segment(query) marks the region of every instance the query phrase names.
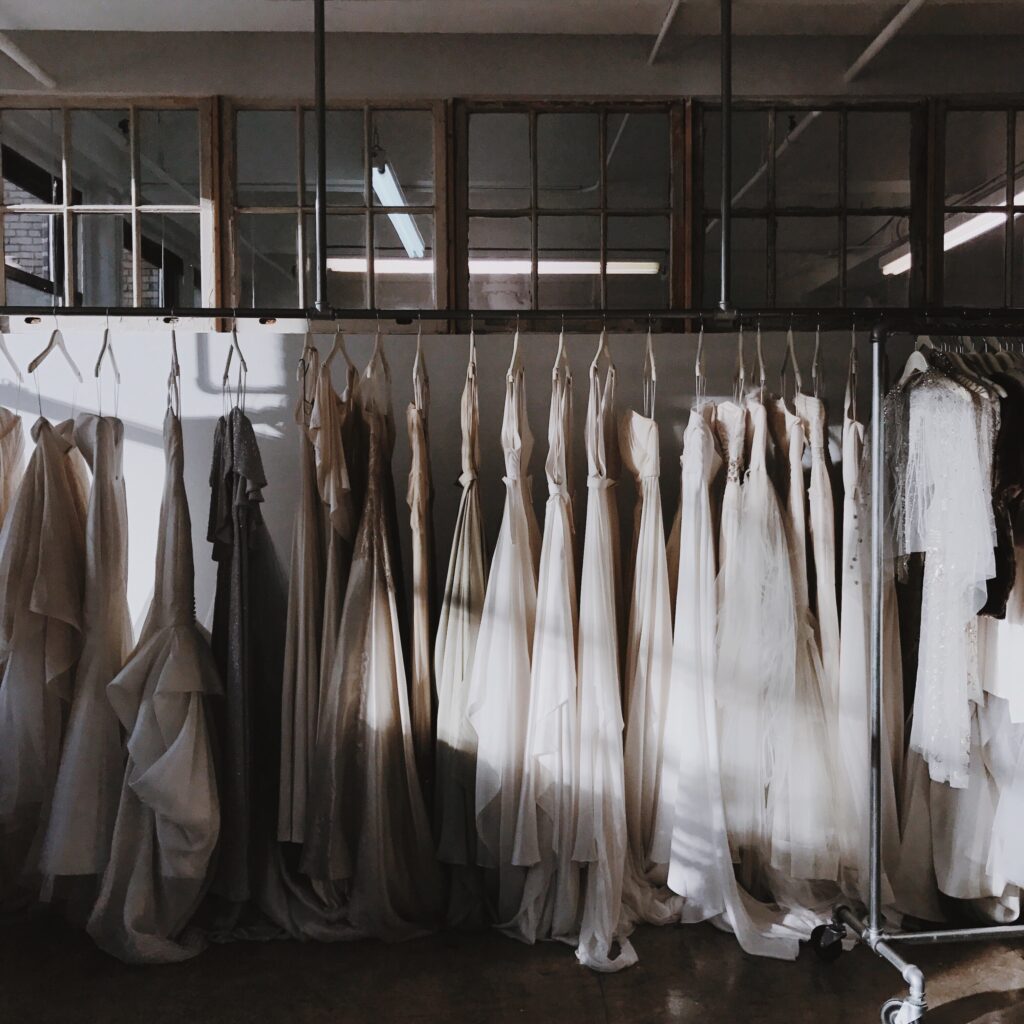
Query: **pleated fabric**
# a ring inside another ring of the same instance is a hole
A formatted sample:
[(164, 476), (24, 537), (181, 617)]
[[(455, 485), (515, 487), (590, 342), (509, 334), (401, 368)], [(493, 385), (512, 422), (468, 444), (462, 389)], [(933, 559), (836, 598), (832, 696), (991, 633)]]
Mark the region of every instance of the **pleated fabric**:
[(167, 465), (160, 517), (153, 601), (137, 645), (124, 668), (108, 685), (107, 695), (127, 735), (128, 756), (108, 865), (87, 930), (101, 948), (129, 963), (182, 961), (202, 951), (204, 936), (188, 926), (206, 888), (220, 829), (220, 806), (212, 745), (209, 702), (222, 691), (212, 654), (194, 618), (194, 573), (190, 520), (183, 475), (183, 447), (180, 419), (169, 408), (163, 426)]
[(588, 499), (582, 571), (578, 655), (578, 726), (580, 750), (580, 793), (574, 859), (586, 865), (583, 908), (577, 957), (584, 965), (600, 971), (615, 971), (636, 963), (636, 954), (625, 933), (628, 928), (622, 897), (627, 850), (627, 831), (622, 736), (623, 720), (621, 700), (617, 586), (619, 571), (617, 545), (618, 523), (613, 489), (619, 475), (614, 413), (615, 368), (609, 364), (603, 385), (598, 368), (603, 349), (591, 365), (585, 439), (588, 465)]
[(317, 883), (345, 883), (343, 915), (351, 938), (367, 936), (393, 941), (424, 934), (440, 923), (440, 883), (427, 813), (416, 772), (408, 694), (397, 601), (396, 509), (389, 481), (394, 432), (390, 417), (389, 375), (379, 344), (360, 384), (360, 412), (369, 441), (366, 494), (342, 614), (337, 649), (326, 691), (322, 693), (306, 839), (302, 861), (303, 871)]
[(23, 427), (20, 414), (0, 406), (0, 529), (2, 527), (22, 479), (24, 468), (25, 447)]
[(81, 456), (74, 460), (71, 420), (54, 426), (40, 416), (31, 430), (35, 445), (24, 479), (0, 533), (0, 662), (4, 670), (0, 685), (0, 904), (19, 899), (18, 892), (38, 892), (39, 857), (58, 773), (65, 725), (73, 693), (74, 671), (82, 650), (83, 613), (82, 607), (85, 578), (85, 485), (80, 476)]
[(619, 423), (619, 446), (623, 462), (635, 479), (637, 494), (632, 589), (630, 594), (624, 683), (625, 709), (624, 773), (629, 846), (625, 893), (630, 912), (640, 920), (661, 925), (678, 919), (682, 902), (663, 886), (667, 878), (668, 860), (663, 843), (659, 851), (665, 859), (657, 860), (654, 855), (656, 815), (661, 798), (662, 772), (672, 677), (672, 615), (664, 523), (659, 479), (660, 455), (658, 426), (653, 419), (633, 411), (624, 414)]
[(325, 526), (319, 497), (314, 449), (309, 432), (319, 370), (319, 358), (316, 348), (306, 345), (299, 367), (300, 394), (295, 410), (295, 420), (299, 428), (297, 458), (299, 480), (298, 499), (293, 522), (281, 702), (281, 757), (277, 836), (280, 842), (302, 844), (304, 838), (313, 749), (315, 745), (321, 669), (320, 656), (324, 617)]
[(673, 641), (671, 688), (652, 859), (657, 863), (669, 862), (668, 884), (683, 900), (681, 920), (690, 924), (707, 920), (734, 933), (742, 949), (749, 954), (792, 960), (798, 956), (798, 934), (785, 926), (782, 916), (752, 898), (736, 881), (723, 802), (722, 759), (732, 754), (720, 747), (716, 690), (717, 630), (716, 551), (717, 527), (711, 490), (724, 464), (715, 444), (715, 406), (709, 402), (691, 410), (683, 447), (678, 604)]
[(563, 347), (553, 372), (548, 431), (549, 450), (545, 465), (548, 487), (537, 596), (536, 626), (534, 630), (522, 791), (513, 857), (514, 864), (527, 868), (522, 904), (505, 931), (530, 944), (541, 939), (555, 939), (575, 944), (580, 931), (580, 868), (572, 859), (578, 797), (577, 687), (576, 660), (578, 621), (570, 465), (573, 408), (571, 374)]
[(128, 526), (122, 460), (124, 427), (121, 419), (83, 414), (75, 424), (74, 439), (94, 474), (87, 510), (82, 651), (75, 675), (75, 683), (41, 864), (43, 876), (75, 876), (76, 897), (91, 898), (107, 864), (124, 774), (124, 757), (120, 721), (108, 699), (107, 687), (124, 665), (133, 644), (127, 597)]
[(475, 352), (472, 348), (461, 401), (461, 493), (434, 650), (438, 705), (435, 783), (435, 825), (438, 859), (450, 867), (447, 921), (452, 926), (480, 926), (485, 919), (483, 883), (478, 861), (475, 804), (477, 737), (468, 717), (470, 677), (484, 605), (487, 581), (487, 565), (478, 481), (479, 461), (478, 385)]
[(506, 495), (502, 521), (491, 566), (469, 688), (468, 718), (477, 735), (475, 805), (479, 863), (497, 873), (497, 890), (493, 900), (497, 922), (508, 923), (520, 909), (526, 870), (514, 863), (514, 849), (521, 797), (530, 690), (532, 648), (536, 615), (539, 534), (531, 499), (528, 469), (533, 442), (526, 418), (524, 373), (517, 351), (506, 377), (506, 392), (501, 435), (504, 454)]

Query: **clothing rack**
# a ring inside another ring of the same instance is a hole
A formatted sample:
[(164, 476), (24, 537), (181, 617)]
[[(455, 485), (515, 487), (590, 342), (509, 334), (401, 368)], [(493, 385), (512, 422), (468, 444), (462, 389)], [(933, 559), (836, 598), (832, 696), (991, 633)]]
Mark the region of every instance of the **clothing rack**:
[(884, 505), (884, 424), (882, 406), (886, 390), (886, 353), (889, 340), (895, 334), (956, 336), (981, 327), (987, 335), (1024, 337), (1024, 310), (1007, 310), (968, 317), (934, 313), (878, 322), (871, 331), (872, 358), (871, 461), (870, 712), (869, 895), (866, 919), (858, 916), (848, 905), (836, 906), (832, 923), (816, 930), (818, 949), (826, 959), (834, 959), (841, 951), (840, 940), (850, 931), (861, 942), (899, 970), (910, 991), (905, 999), (889, 999), (881, 1009), (882, 1024), (905, 1024), (922, 1019), (927, 1009), (924, 974), (919, 967), (903, 958), (893, 947), (898, 943), (913, 945), (985, 941), (1024, 938), (1024, 924), (941, 929), (934, 931), (885, 931), (881, 925), (881, 843), (882, 839), (881, 774), (882, 698), (884, 679), (882, 640), (882, 605)]

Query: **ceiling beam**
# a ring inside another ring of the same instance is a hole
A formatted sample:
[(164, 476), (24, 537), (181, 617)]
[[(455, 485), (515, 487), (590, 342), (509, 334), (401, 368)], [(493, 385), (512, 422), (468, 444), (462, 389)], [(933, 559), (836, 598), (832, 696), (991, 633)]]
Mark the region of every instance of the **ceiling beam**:
[(35, 61), (18, 46), (6, 33), (0, 32), (0, 51), (6, 55), (46, 89), (53, 90), (58, 86), (56, 80), (51, 76)]
[(665, 38), (674, 21), (681, 2), (681, 0), (673, 0), (662, 23), (661, 27), (650, 52), (647, 62), (648, 66), (653, 66)]

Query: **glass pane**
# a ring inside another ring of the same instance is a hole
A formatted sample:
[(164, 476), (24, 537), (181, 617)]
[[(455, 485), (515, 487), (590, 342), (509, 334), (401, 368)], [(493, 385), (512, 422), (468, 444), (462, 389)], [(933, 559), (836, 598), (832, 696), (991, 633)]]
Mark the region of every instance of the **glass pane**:
[(131, 202), (131, 164), (129, 114), (127, 110), (77, 110), (70, 113), (70, 172), (74, 202), (86, 204), (127, 204)]
[(48, 304), (63, 294), (63, 252), (62, 219), (59, 215), (6, 213), (4, 217), (4, 238), (8, 303), (27, 305)]
[[(367, 220), (364, 213), (343, 215), (331, 215), (327, 216), (328, 303), (339, 308), (362, 308), (368, 306), (366, 243)], [(308, 214), (305, 219), (305, 275), (307, 303), (311, 303), (315, 297), (315, 218)]]
[(956, 214), (947, 216), (944, 227), (947, 243), (965, 234), (974, 236), (962, 243), (946, 250), (944, 260), (944, 305), (995, 307), (1004, 306), (1005, 213), (990, 212), (971, 214)]
[(776, 115), (776, 160), (775, 165), (776, 207), (809, 206), (836, 207), (838, 199), (839, 113), (834, 111), (778, 111)]
[(474, 309), (527, 309), (531, 307), (531, 222), (529, 218), (500, 218), (474, 217), (469, 219), (469, 242), (470, 306)]
[(62, 199), (62, 112), (54, 110), (5, 110), (0, 113), (0, 132), (2, 136), (3, 150), (4, 204), (29, 203), (60, 203)]
[(607, 227), (607, 277), (606, 290), (608, 307), (620, 308), (667, 308), (669, 293), (669, 221), (667, 217), (625, 217), (609, 216)]
[(274, 307), (295, 308), (299, 302), (297, 255), (297, 220), (294, 214), (242, 214), (238, 216), (236, 253), (240, 271), (240, 305), (251, 307)]
[(131, 238), (130, 219), (118, 214), (84, 214), (76, 217), (74, 222), (76, 263), (76, 288), (78, 292), (78, 304), (86, 306), (133, 306)]
[(185, 205), (199, 203), (199, 131), (198, 112), (193, 110), (143, 110), (136, 113), (139, 136), (140, 202), (145, 203)]
[(238, 111), (236, 123), (236, 203), (240, 206), (294, 206), (297, 201), (297, 145), (296, 114), (292, 111)]
[(895, 206), (910, 208), (910, 147), (911, 117), (909, 112), (850, 111), (847, 116), (847, 205), (851, 208)]
[(539, 308), (599, 308), (601, 304), (600, 265), (600, 218), (596, 216), (539, 217), (538, 228), (539, 297), (538, 302)]
[(946, 124), (946, 205), (999, 205), (1005, 203), (1005, 186), (1007, 166), (1006, 132), (1007, 116), (1003, 111), (955, 111), (947, 113)]
[[(362, 110), (329, 110), (326, 114), (327, 195), (328, 205), (343, 206), (361, 206), (365, 204), (364, 115)], [(306, 202), (312, 206), (315, 202), (316, 158), (316, 128), (314, 111), (306, 111), (304, 115), (304, 153)]]
[(201, 251), (199, 214), (147, 214), (140, 215), (142, 242), (142, 290), (140, 306), (201, 306)]
[(667, 208), (669, 204), (670, 175), (669, 120), (666, 113), (617, 113), (608, 115), (607, 128), (607, 206), (612, 209), (627, 209), (656, 207)]
[(779, 217), (776, 228), (776, 289), (775, 304), (780, 307), (807, 305), (833, 306), (839, 303), (839, 282), (838, 219), (830, 217)]
[(1016, 113), (1015, 132), (1015, 166), (1017, 170), (1015, 186), (1015, 203), (1024, 206), (1024, 111)]
[(909, 251), (909, 220), (904, 217), (872, 216), (852, 216), (847, 219), (846, 288), (846, 304), (853, 306), (883, 307), (903, 306), (908, 303), (910, 272)]
[[(734, 111), (732, 118), (733, 158), (732, 177), (734, 206), (763, 208), (767, 200), (767, 162), (770, 146), (767, 111)], [(704, 167), (704, 202), (706, 208), (716, 209), (720, 206), (721, 144), (721, 121), (719, 111), (711, 110), (704, 113), (703, 157)]]
[(601, 208), (599, 115), (595, 113), (554, 113), (537, 115), (537, 155), (538, 204), (543, 207), (556, 208)]
[[(732, 220), (731, 253), (731, 287), (730, 304), (739, 307), (763, 307), (767, 305), (767, 222), (760, 218), (743, 217)], [(703, 273), (703, 308), (716, 308), (719, 302), (721, 233), (718, 220), (706, 224)]]
[(531, 171), (528, 115), (524, 113), (486, 113), (469, 115), (468, 161), (469, 165), (469, 201), (471, 209), (527, 209), (531, 203)]
[(434, 194), (433, 117), (430, 111), (372, 111), (371, 116), (373, 147), (371, 151), (373, 199), (375, 205), (394, 207), (407, 205), (420, 206), (432, 206)]
[(429, 215), (412, 215), (403, 213), (377, 214), (374, 219), (374, 252), (375, 306), (386, 308), (431, 308), (435, 305), (434, 288), (435, 269), (433, 246), (433, 217)]

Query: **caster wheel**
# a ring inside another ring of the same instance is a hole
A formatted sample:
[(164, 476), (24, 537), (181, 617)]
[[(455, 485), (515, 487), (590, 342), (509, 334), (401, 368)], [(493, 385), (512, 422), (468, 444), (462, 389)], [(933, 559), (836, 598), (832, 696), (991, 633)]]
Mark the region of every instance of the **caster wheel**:
[(831, 963), (837, 960), (842, 952), (842, 944), (843, 932), (833, 924), (826, 924), (815, 927), (811, 934), (811, 945), (820, 961)]
[(881, 1008), (880, 1016), (882, 1024), (898, 1024), (900, 1012), (903, 1007), (903, 1001), (897, 998), (893, 998), (886, 1001)]

